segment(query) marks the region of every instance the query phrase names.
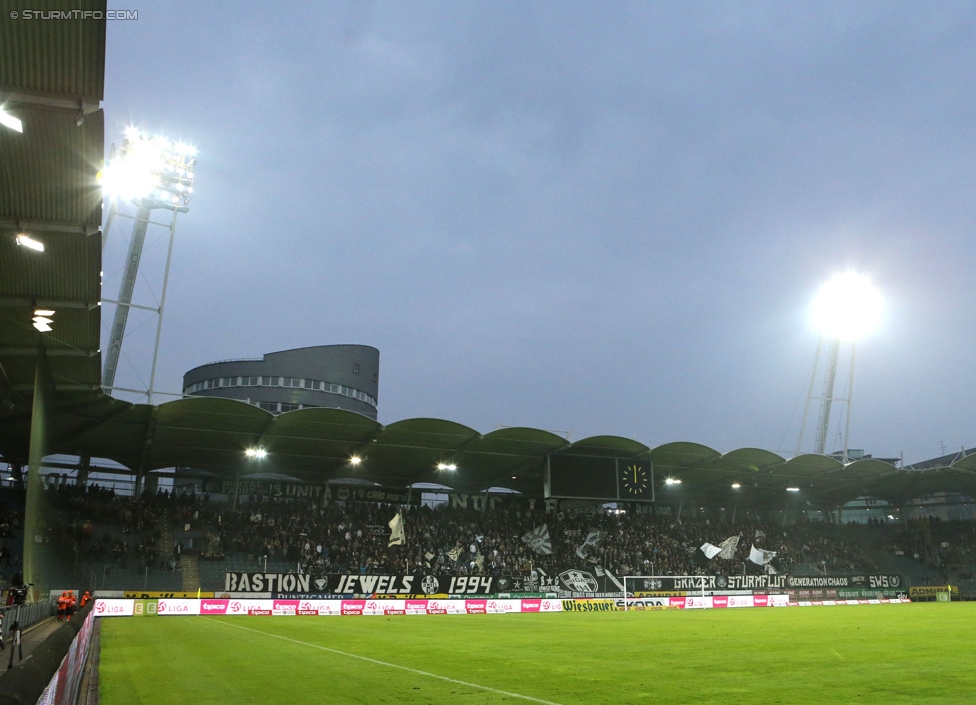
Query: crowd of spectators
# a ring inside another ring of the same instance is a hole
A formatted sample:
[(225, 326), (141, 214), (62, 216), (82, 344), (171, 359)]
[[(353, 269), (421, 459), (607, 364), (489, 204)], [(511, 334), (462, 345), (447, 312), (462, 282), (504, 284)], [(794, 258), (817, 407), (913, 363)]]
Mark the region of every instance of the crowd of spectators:
[[(515, 498), (489, 510), (454, 506), (412, 506), (403, 508), (404, 545), (389, 547), (390, 531), (388, 524), (399, 508), (392, 505), (358, 501), (323, 501), (310, 499), (260, 499), (234, 507), (228, 502), (211, 501), (209, 495), (156, 493), (135, 499), (93, 486), (62, 485), (48, 490), (50, 538), (86, 562), (122, 567), (176, 568), (184, 543), (159, 546), (164, 524), (194, 532), (193, 550), (202, 560), (219, 561), (233, 555), (257, 567), (269, 564), (315, 573), (415, 573), (525, 576), (538, 569), (548, 573), (588, 565), (598, 565), (619, 574), (689, 575), (769, 571), (788, 572), (798, 564), (813, 565), (820, 573), (871, 570), (871, 565), (848, 536), (848, 527), (804, 522), (783, 527), (750, 517), (733, 525), (720, 517), (680, 517), (657, 514), (576, 509), (547, 513), (544, 503)], [(705, 543), (719, 544), (732, 536), (741, 536), (731, 558), (706, 559), (700, 548)], [(767, 567), (748, 561), (752, 545), (777, 553)], [(522, 538), (534, 530), (547, 534), (550, 542), (545, 550), (534, 549)]]
[(932, 576), (928, 582), (944, 584), (959, 580), (974, 581), (972, 567), (976, 562), (976, 525), (972, 522), (962, 521), (945, 522), (936, 517), (913, 519), (878, 538), (875, 545), (878, 549), (911, 558), (931, 571)]
[(160, 562), (160, 550), (158, 543), (161, 537), (162, 522), (166, 520), (171, 500), (168, 494), (148, 495), (137, 499), (127, 496), (119, 496), (112, 490), (93, 485), (61, 484), (46, 491), (45, 518), (42, 542), (55, 544), (64, 555), (71, 556), (77, 561), (127, 568), (172, 568), (171, 562)]
[[(306, 498), (259, 499), (234, 506), (229, 502), (212, 500), (209, 495), (160, 492), (135, 498), (92, 486), (61, 485), (47, 489), (45, 541), (55, 541), (65, 553), (91, 565), (141, 569), (177, 568), (185, 543), (160, 544), (167, 526), (192, 536), (186, 547), (205, 561), (222, 561), (230, 557), (258, 568), (266, 565), (314, 573), (408, 574), (526, 576), (540, 570), (550, 574), (572, 567), (599, 566), (621, 575), (690, 575), (753, 572), (792, 572), (801, 566), (825, 575), (876, 570), (863, 548), (865, 527), (803, 521), (783, 526), (751, 515), (731, 525), (722, 514), (686, 516), (580, 508), (546, 512), (545, 502), (513, 497), (489, 509), (444, 505), (402, 507), (354, 500), (325, 502)], [(939, 570), (976, 553), (976, 531), (930, 521), (886, 529), (883, 550), (903, 553)], [(706, 558), (700, 547), (707, 543), (718, 545), (732, 537), (740, 537), (731, 558)], [(390, 547), (389, 521), (401, 510), (406, 537), (402, 545)], [(752, 545), (776, 553), (767, 566), (756, 565), (748, 559)], [(547, 548), (532, 547), (522, 538), (532, 532), (549, 537)]]

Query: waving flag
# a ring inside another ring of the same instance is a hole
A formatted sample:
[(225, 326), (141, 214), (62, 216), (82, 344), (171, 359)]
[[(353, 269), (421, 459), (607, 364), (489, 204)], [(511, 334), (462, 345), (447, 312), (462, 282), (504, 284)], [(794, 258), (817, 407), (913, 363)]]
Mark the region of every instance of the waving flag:
[(759, 549), (752, 545), (751, 547), (749, 560), (754, 563), (761, 566), (769, 563), (777, 554), (776, 552)]
[(593, 562), (597, 562), (596, 556), (599, 548), (606, 534), (602, 531), (590, 527), (589, 532), (583, 544), (576, 549), (576, 553), (580, 558)]
[(547, 524), (543, 524), (531, 530), (521, 537), (522, 542), (528, 545), (530, 549), (539, 554), (544, 555), (548, 555), (552, 554), (552, 547), (548, 528)]
[(402, 512), (398, 512), (388, 524), (391, 530), (391, 535), (389, 540), (388, 547), (405, 544), (405, 533), (403, 525)]
[(734, 556), (740, 538), (739, 534), (734, 536), (729, 537), (720, 544), (721, 551), (718, 555), (718, 558), (725, 560), (731, 560)]
[(458, 540), (453, 548), (447, 551), (446, 552), (447, 557), (450, 558), (454, 565), (456, 566), (464, 549), (462, 548), (460, 540)]
[(710, 560), (717, 556), (722, 552), (722, 548), (709, 543), (705, 543), (699, 548), (709, 560)]

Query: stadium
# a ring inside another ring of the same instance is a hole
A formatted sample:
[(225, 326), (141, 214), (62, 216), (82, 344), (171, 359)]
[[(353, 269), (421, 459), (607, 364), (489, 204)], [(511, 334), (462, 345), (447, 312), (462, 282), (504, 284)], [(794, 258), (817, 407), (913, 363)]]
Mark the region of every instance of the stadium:
[[(976, 448), (910, 464), (853, 450), (784, 454), (747, 446), (724, 452), (691, 440), (651, 444), (618, 434), (571, 438), (550, 430), (515, 425), (484, 432), (448, 419), (422, 417), (379, 423), (379, 349), (370, 346), (324, 344), (199, 365), (185, 373), (180, 398), (159, 403), (129, 403), (114, 382), (125, 318), (102, 350), (103, 218), (102, 166), (106, 150), (105, 92), (106, 4), (81, 1), (81, 21), (0, 22), (0, 159), (6, 168), (0, 181), (0, 410), (0, 585), (3, 589), (0, 703), (460, 702), (967, 702), (976, 688), (968, 660), (976, 583), (972, 499), (976, 494)], [(171, 145), (178, 162), (155, 193), (138, 197), (133, 239), (157, 212), (186, 214), (195, 160), (188, 149)]]

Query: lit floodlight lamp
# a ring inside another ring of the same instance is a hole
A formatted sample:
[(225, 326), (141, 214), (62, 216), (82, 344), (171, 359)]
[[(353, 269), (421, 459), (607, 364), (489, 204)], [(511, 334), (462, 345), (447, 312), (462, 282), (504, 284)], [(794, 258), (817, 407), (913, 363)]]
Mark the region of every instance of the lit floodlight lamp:
[(741, 484), (737, 482), (735, 484), (734, 482), (731, 486), (732, 489), (739, 489), (741, 486)]
[(457, 469), (457, 465), (452, 462), (448, 463), (444, 462), (439, 462), (436, 466), (438, 470), (445, 471), (443, 470), (450, 471), (454, 471)]
[(126, 130), (126, 137), (99, 177), (105, 194), (112, 198), (121, 198), (137, 201), (148, 199), (157, 207), (185, 211), (188, 205), (193, 179), (195, 148), (184, 143), (173, 143), (163, 138), (146, 136), (133, 128)]
[(16, 244), (39, 252), (44, 252), (46, 246), (42, 242), (35, 240), (24, 234), (17, 234), (15, 237)]
[(680, 479), (672, 478), (668, 478), (664, 481), (666, 485), (677, 485), (681, 484), (682, 481)]
[(353, 466), (357, 466), (361, 464), (362, 462), (362, 458), (358, 456), (354, 455), (352, 456), (351, 456), (349, 460), (349, 464)]
[(264, 459), (267, 455), (267, 451), (262, 448), (249, 448), (245, 450), (245, 456), (250, 459)]
[(827, 338), (840, 340), (846, 342), (852, 342), (872, 332), (880, 322), (882, 311), (882, 299), (879, 291), (874, 287), (866, 276), (852, 272), (846, 272), (835, 276), (818, 291), (813, 303), (811, 313), (814, 324)]
[(799, 492), (800, 490), (800, 488), (796, 487), (788, 487), (787, 486), (786, 491), (791, 492)]
[(1, 124), (17, 132), (22, 133), (23, 131), (23, 124), (21, 120), (15, 117), (0, 107), (0, 124)]

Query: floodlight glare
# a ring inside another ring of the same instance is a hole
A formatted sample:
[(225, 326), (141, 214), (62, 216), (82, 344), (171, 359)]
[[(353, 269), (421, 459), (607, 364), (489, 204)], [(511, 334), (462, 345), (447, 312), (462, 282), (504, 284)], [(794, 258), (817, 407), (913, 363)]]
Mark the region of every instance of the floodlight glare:
[(16, 244), (40, 252), (44, 252), (45, 248), (44, 244), (42, 242), (35, 240), (24, 234), (19, 234), (15, 236)]
[(357, 466), (362, 462), (362, 458), (354, 455), (350, 457), (349, 462), (352, 466)]
[(267, 455), (267, 451), (262, 448), (249, 448), (245, 450), (245, 456), (249, 458), (260, 459), (264, 459)]
[(791, 492), (799, 492), (800, 490), (800, 488), (796, 487), (788, 487), (787, 486), (786, 491)]
[(734, 483), (730, 486), (734, 489), (738, 489), (741, 487), (740, 483)]
[(452, 463), (439, 462), (437, 465), (437, 469), (442, 470), (455, 471), (457, 468), (456, 464)]
[(872, 332), (880, 322), (882, 310), (882, 301), (880, 293), (866, 276), (852, 272), (846, 272), (835, 276), (821, 287), (814, 300), (811, 311), (814, 324), (827, 338), (840, 340), (846, 342), (852, 342)]
[(172, 143), (163, 138), (144, 135), (134, 128), (127, 128), (126, 137), (99, 176), (104, 192), (108, 197), (136, 200), (149, 199), (157, 202), (157, 206), (186, 212), (195, 163), (195, 147), (182, 143)]
[(21, 120), (8, 113), (0, 106), (0, 124), (1, 124), (17, 132), (22, 133), (23, 131), (23, 124)]
[(664, 481), (666, 485), (676, 485), (681, 484), (682, 480), (673, 478), (668, 478)]

